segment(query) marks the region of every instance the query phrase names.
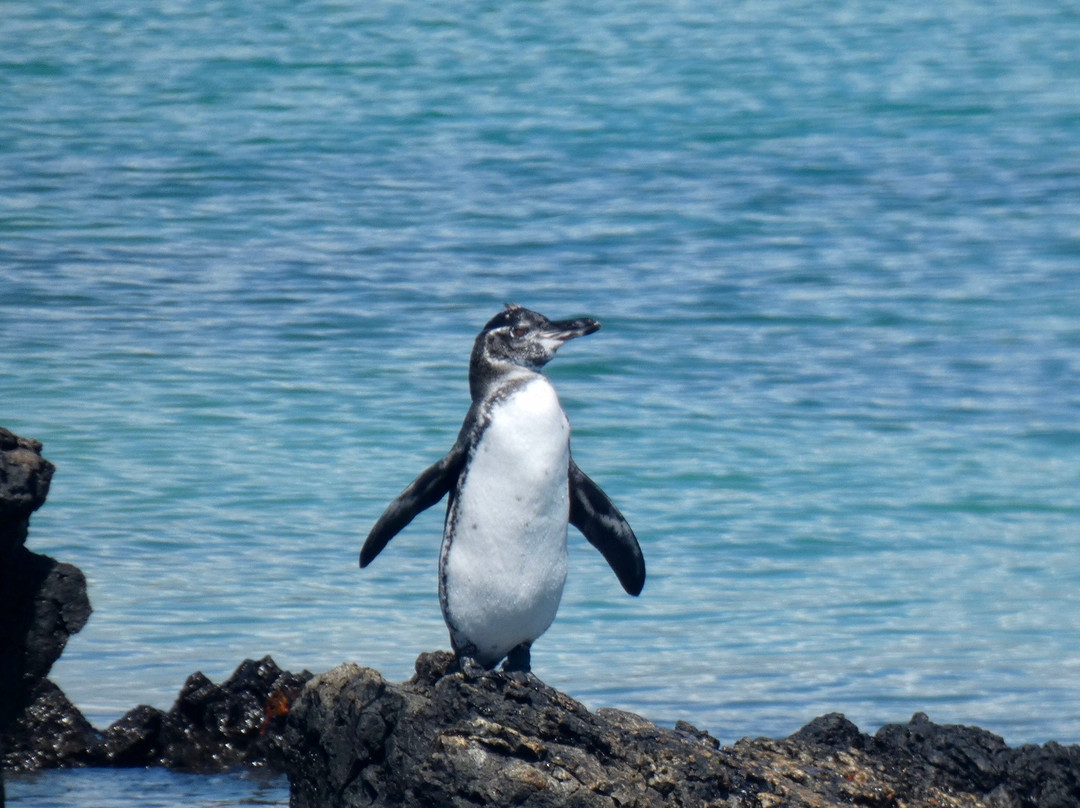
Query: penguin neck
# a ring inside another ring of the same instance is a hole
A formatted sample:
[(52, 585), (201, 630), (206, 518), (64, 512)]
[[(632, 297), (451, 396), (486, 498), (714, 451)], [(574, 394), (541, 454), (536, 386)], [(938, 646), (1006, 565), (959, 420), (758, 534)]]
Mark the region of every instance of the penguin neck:
[(509, 381), (532, 378), (542, 375), (536, 371), (506, 360), (495, 360), (488, 356), (478, 345), (474, 350), (471, 357), (469, 375), (470, 392), (473, 403), (479, 402), (488, 396), (493, 390), (503, 386)]

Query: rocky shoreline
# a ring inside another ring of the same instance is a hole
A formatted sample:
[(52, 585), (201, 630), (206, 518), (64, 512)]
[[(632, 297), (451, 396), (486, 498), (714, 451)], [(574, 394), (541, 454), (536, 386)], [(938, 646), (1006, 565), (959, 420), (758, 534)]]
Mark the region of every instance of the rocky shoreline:
[(977, 727), (933, 724), (924, 714), (866, 735), (839, 713), (819, 717), (785, 740), (744, 739), (729, 747), (685, 721), (665, 729), (635, 714), (611, 709), (590, 710), (532, 676), (492, 671), (472, 676), (453, 671), (448, 652), (421, 654), (412, 680), (393, 685), (374, 670), (347, 663), (318, 676), (281, 670), (271, 658), (244, 661), (227, 681), (217, 685), (199, 672), (189, 677), (170, 711), (139, 705), (105, 730), (96, 730), (46, 676), (72, 634), (83, 628), (91, 613), (83, 574), (76, 568), (26, 549), (30, 515), (44, 503), (55, 468), (41, 456), (41, 444), (0, 429), (0, 763), (7, 772), (62, 767), (164, 767), (191, 772), (213, 772), (248, 766), (288, 774), (293, 808), (351, 808), (355, 806), (575, 806), (605, 808), (704, 806), (743, 808), (851, 806), (874, 808), (981, 806), (988, 808), (1075, 808), (1080, 805), (1080, 747), (1050, 743), (1009, 748), (1000, 737)]
[(1080, 747), (1052, 743), (1010, 749), (999, 736), (975, 727), (937, 725), (920, 713), (907, 724), (887, 725), (870, 737), (838, 713), (820, 717), (785, 740), (745, 739), (728, 748), (685, 721), (668, 730), (632, 713), (609, 709), (592, 711), (533, 677), (495, 672), (472, 676), (449, 672), (452, 658), (447, 652), (420, 655), (413, 679), (399, 685), (389, 683), (374, 670), (347, 664), (312, 679), (292, 708), (285, 734), (285, 764), (294, 808), (351, 808), (355, 806), (434, 806), (626, 807), (725, 806), (736, 808), (839, 806), (862, 805), (878, 808), (976, 806), (991, 808), (1074, 808), (1080, 804)]
[(95, 729), (55, 684), (48, 681), (3, 737), (3, 767), (11, 773), (53, 768), (88, 767), (138, 768), (160, 766), (184, 772), (213, 773), (248, 766), (284, 771), (283, 735), (290, 705), (312, 675), (306, 671), (299, 674), (282, 671), (269, 656), (258, 661), (245, 660), (228, 680), (217, 685), (199, 671), (189, 676), (172, 707), (167, 712), (144, 704), (134, 708), (104, 730)]
[[(55, 688), (46, 677), (65, 647), (69, 637), (83, 628), (90, 616), (91, 609), (82, 572), (73, 566), (26, 549), (31, 514), (44, 504), (56, 468), (41, 455), (41, 442), (20, 437), (0, 426), (0, 594), (0, 755), (5, 751), (9, 731), (21, 718), (30, 704)], [(0, 768), (0, 807), (4, 801), (2, 773)]]
[(5, 735), (4, 768), (13, 772), (60, 767), (165, 767), (180, 771), (210, 773), (251, 766), (288, 775), (292, 808), (350, 808), (362, 806), (482, 806), (670, 808), (696, 806), (821, 808), (857, 805), (872, 808), (1074, 808), (1080, 804), (1080, 747), (1052, 743), (1009, 748), (1000, 737), (977, 727), (935, 724), (922, 714), (867, 735), (840, 714), (822, 715), (786, 739), (742, 739), (728, 748), (687, 721), (667, 729), (629, 712), (604, 708), (593, 711), (534, 677), (494, 671), (472, 676), (453, 671), (449, 652), (422, 653), (412, 679), (399, 684), (388, 682), (375, 670), (348, 663), (320, 675), (282, 671), (271, 658), (244, 661), (227, 681), (216, 685), (199, 672), (189, 677), (170, 711), (140, 705), (103, 731), (95, 730), (51, 682)]
[[(199, 772), (219, 771), (241, 765), (259, 765), (281, 770), (283, 757), (280, 744), (289, 706), (312, 674), (284, 672), (268, 657), (260, 661), (245, 660), (230, 679), (218, 686), (198, 672), (189, 677), (172, 708), (168, 712), (144, 705), (137, 707), (103, 731), (96, 730), (47, 676), (71, 636), (83, 628), (91, 614), (85, 578), (77, 567), (31, 551), (26, 546), (31, 515), (44, 504), (56, 467), (42, 456), (42, 443), (18, 436), (0, 426), (0, 593), (0, 772), (76, 766), (161, 766)], [(4, 792), (0, 778), (0, 806)]]

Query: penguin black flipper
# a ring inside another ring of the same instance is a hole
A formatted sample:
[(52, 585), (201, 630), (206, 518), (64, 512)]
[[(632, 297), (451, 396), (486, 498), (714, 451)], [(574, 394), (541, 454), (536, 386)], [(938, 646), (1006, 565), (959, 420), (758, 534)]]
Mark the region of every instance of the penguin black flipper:
[(623, 516), (597, 484), (584, 474), (571, 457), (569, 467), (569, 481), (570, 509), (569, 520), (604, 557), (627, 593), (636, 596), (643, 588), (646, 574), (644, 560), (635, 534)]
[(453, 490), (464, 466), (468, 453), (468, 444), (459, 439), (448, 454), (424, 471), (390, 504), (371, 530), (365, 541), (359, 556), (359, 567), (364, 568), (375, 558), (392, 538), (405, 527), (421, 512), (436, 504), (449, 492)]

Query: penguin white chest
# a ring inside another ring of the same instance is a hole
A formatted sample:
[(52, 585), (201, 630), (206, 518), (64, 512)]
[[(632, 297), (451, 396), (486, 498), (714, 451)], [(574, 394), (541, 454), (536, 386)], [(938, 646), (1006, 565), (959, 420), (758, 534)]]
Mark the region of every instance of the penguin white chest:
[(570, 427), (553, 387), (543, 376), (535, 377), (492, 406), (485, 427), (472, 453), (446, 526), (441, 559), (440, 601), (456, 647), (471, 649), (480, 662), (491, 665), (520, 643), (533, 641), (551, 625), (560, 602), (567, 571), (568, 476)]

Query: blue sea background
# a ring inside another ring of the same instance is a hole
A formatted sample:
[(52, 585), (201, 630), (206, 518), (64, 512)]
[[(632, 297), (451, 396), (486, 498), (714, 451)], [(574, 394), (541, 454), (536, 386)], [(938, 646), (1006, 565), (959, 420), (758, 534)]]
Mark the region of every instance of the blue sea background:
[[(435, 595), (441, 507), (425, 513), (364, 572), (356, 568), (359, 544), (387, 502), (452, 444), (469, 402), (465, 370), (474, 333), (509, 299), (553, 316), (594, 315), (604, 329), (565, 347), (548, 369), (573, 425), (575, 459), (618, 503), (640, 537), (650, 574), (641, 598), (627, 598), (599, 555), (572, 530), (570, 577), (557, 623), (534, 647), (535, 672), (588, 705), (626, 708), (666, 725), (685, 718), (729, 743), (743, 736), (786, 736), (817, 715), (840, 710), (867, 732), (925, 710), (934, 721), (979, 724), (1015, 743), (1080, 740), (1080, 10), (1061, 2), (612, 2), (160, 2), (5, 0), (0, 21), (0, 425), (41, 441), (57, 471), (46, 506), (33, 517), (29, 546), (83, 569), (95, 613), (53, 670), (53, 678), (99, 728), (141, 702), (167, 709), (192, 671), (224, 680), (243, 659), (271, 654), (283, 668), (322, 671), (349, 659), (405, 680), (419, 652), (449, 647)], [(285, 805), (284, 778), (89, 771), (45, 773), (8, 782), (11, 805)]]

